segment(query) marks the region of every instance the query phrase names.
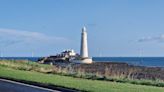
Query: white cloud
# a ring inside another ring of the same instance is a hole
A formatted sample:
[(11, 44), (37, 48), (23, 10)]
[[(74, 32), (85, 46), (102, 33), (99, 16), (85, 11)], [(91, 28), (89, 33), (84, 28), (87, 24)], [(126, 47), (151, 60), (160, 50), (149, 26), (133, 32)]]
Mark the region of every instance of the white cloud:
[(9, 46), (14, 44), (23, 43), (37, 44), (41, 44), (54, 43), (68, 42), (69, 40), (63, 37), (59, 37), (51, 36), (41, 33), (37, 32), (33, 32), (20, 30), (4, 29), (1, 29), (0, 27), (0, 44), (1, 44), (0, 46)]
[(149, 37), (145, 37), (138, 40), (138, 42), (144, 42), (153, 41), (164, 42), (164, 34), (163, 34), (159, 36)]

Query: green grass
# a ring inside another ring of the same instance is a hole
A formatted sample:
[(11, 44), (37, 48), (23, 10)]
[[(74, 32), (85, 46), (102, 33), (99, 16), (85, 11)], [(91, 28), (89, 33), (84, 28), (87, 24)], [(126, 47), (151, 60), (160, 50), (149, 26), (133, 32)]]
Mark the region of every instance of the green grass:
[(29, 71), (33, 71), (45, 73), (52, 72), (53, 70), (53, 66), (48, 65), (44, 64), (40, 64), (35, 62), (32, 62), (24, 60), (14, 61), (16, 60), (0, 60), (0, 66), (11, 68), (19, 70)]
[(62, 69), (62, 68), (49, 65), (36, 63), (37, 62), (32, 62), (25, 60), (16, 60), (18, 61), (12, 60), (0, 60), (0, 66), (8, 68), (16, 69), (17, 70), (29, 71), (33, 71), (47, 74), (47, 73), (60, 75), (69, 76), (76, 78), (80, 78), (93, 80), (110, 81), (112, 82), (127, 83), (141, 85), (146, 85), (153, 86), (164, 87), (164, 81), (162, 80), (147, 80), (143, 79), (139, 80), (137, 79), (121, 78), (117, 76), (114, 77), (110, 76), (106, 76), (108, 77), (104, 76), (97, 75), (90, 73), (90, 74), (78, 71), (79, 72), (76, 72), (72, 73), (72, 69), (70, 72), (70, 70), (66, 68)]
[(106, 82), (108, 81), (106, 81), (90, 80), (78, 78), (76, 78), (65, 76), (58, 75), (52, 74), (46, 74), (33, 71), (27, 71), (17, 70), (12, 68), (8, 68), (3, 66), (0, 66), (0, 76), (3, 77), (7, 77), (16, 79), (32, 81), (42, 83), (51, 84), (64, 87), (73, 88), (86, 91), (95, 92), (164, 92), (164, 88), (160, 87), (148, 86), (141, 85), (137, 85), (126, 83)]

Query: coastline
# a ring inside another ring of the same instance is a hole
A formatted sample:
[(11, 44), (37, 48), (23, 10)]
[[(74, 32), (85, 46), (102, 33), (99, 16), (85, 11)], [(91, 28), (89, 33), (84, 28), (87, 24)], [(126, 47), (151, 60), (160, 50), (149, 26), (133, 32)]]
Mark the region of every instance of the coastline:
[[(163, 60), (164, 62), (164, 57), (93, 57), (93, 61), (98, 62), (120, 62), (127, 63), (131, 65), (141, 66), (152, 67), (164, 67), (164, 63)], [(40, 57), (0, 57), (0, 60), (26, 60), (30, 61), (37, 62), (39, 58), (42, 58)]]
[[(107, 79), (109, 78), (113, 78), (130, 79), (136, 79), (143, 80), (141, 79), (148, 80), (163, 80), (164, 82), (164, 68), (162, 67), (152, 67), (140, 66), (130, 65), (126, 63), (112, 62), (95, 62), (91, 64), (72, 64), (66, 63), (68, 64), (61, 63), (63, 64), (58, 63), (55, 65), (53, 66), (59, 69), (61, 70), (59, 71), (65, 70), (65, 71), (73, 74), (74, 73), (79, 72), (87, 75), (91, 74), (101, 78)], [(58, 72), (58, 71), (59, 70), (55, 71)]]
[[(90, 64), (73, 64), (72, 66), (68, 64), (69, 66), (67, 67), (63, 64), (59, 66), (59, 64), (54, 66), (45, 64), (39, 64), (35, 62), (25, 61), (11, 61), (3, 60), (5, 61), (0, 61), (0, 76), (4, 78), (10, 78), (15, 80), (26, 81), (31, 82), (29, 83), (37, 82), (37, 83), (54, 87), (59, 87), (73, 90), (77, 91), (78, 90), (84, 92), (92, 91), (93, 92), (111, 92), (109, 91), (116, 92), (123, 92), (121, 91), (130, 92), (135, 92), (137, 91), (132, 89), (136, 89), (141, 91), (139, 92), (163, 92), (164, 82), (161, 80), (148, 80), (144, 79), (136, 80), (131, 78), (127, 79), (117, 75), (108, 77), (108, 73), (103, 73), (107, 75), (99, 74), (97, 71), (95, 75), (94, 73), (95, 69), (101, 70), (102, 71), (107, 68), (103, 67), (99, 67), (105, 65), (111, 65), (114, 67), (126, 66), (129, 64), (121, 63), (122, 64), (114, 63), (102, 64), (101, 62), (100, 66), (97, 64), (92, 65)], [(112, 74), (119, 74), (119, 72), (115, 72)], [(89, 66), (97, 67), (93, 69)], [(116, 91), (113, 91), (117, 89), (121, 89)], [(87, 69), (85, 70), (85, 72), (83, 68)], [(86, 72), (91, 72), (89, 73)]]
[(77, 89), (83, 92), (91, 92), (89, 91), (96, 92), (131, 92), (136, 92), (136, 89), (141, 92), (163, 92), (163, 87), (150, 86), (144, 85), (139, 85), (141, 84), (135, 85), (130, 83), (122, 82), (123, 83), (108, 81), (100, 80), (96, 80), (80, 78), (75, 78), (75, 77), (57, 74), (44, 73), (33, 71), (17, 70), (12, 68), (8, 68), (0, 66), (0, 69), (3, 71), (0, 71), (0, 75), (2, 76), (20, 80), (25, 80), (34, 82), (38, 82), (40, 84), (49, 84), (53, 87), (57, 86), (61, 87), (68, 88), (75, 90)]

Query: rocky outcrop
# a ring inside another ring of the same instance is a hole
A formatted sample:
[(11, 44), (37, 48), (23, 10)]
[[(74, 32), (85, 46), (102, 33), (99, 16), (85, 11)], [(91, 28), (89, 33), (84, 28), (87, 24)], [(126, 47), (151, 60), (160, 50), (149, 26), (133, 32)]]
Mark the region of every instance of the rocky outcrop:
[(58, 68), (67, 70), (69, 72), (77, 72), (75, 73), (79, 72), (87, 74), (93, 74), (97, 76), (101, 76), (117, 78), (122, 78), (139, 79), (144, 79), (159, 80), (157, 79), (162, 80), (164, 80), (164, 68), (160, 67), (150, 67), (138, 66), (130, 65), (126, 63), (107, 62), (95, 62), (97, 63), (87, 64), (74, 64), (68, 63), (70, 64), (65, 64), (64, 66), (58, 63), (54, 64), (54, 67), (58, 67)]

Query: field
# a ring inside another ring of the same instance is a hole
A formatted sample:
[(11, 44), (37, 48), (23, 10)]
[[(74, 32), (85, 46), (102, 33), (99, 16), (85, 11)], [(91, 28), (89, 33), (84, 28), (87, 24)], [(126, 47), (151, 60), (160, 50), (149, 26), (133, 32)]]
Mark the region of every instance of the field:
[[(41, 65), (37, 64), (30, 63), (30, 64), (38, 68), (36, 68), (28, 66), (29, 62), (26, 67), (21, 65), (24, 65), (24, 61), (22, 64), (22, 62), (17, 65), (18, 67), (18, 65), (22, 66), (22, 68), (17, 67), (10, 63), (9, 65), (5, 64), (0, 61), (1, 62), (0, 67), (0, 77), (4, 77), (17, 79), (22, 80), (32, 81), (40, 83), (50, 84), (59, 86), (68, 88), (77, 89), (82, 91), (97, 92), (164, 92), (164, 88), (162, 87), (148, 86), (142, 85), (138, 85), (127, 83), (122, 83), (106, 81), (94, 80), (78, 78), (71, 77), (67, 76), (63, 76), (58, 74), (50, 74), (40, 72), (38, 72), (36, 71), (43, 70), (43, 72), (48, 72), (51, 68), (49, 69), (48, 66)], [(29, 69), (28, 71), (25, 69)], [(8, 62), (7, 60), (6, 62)]]

